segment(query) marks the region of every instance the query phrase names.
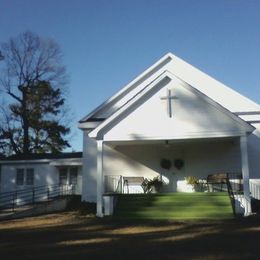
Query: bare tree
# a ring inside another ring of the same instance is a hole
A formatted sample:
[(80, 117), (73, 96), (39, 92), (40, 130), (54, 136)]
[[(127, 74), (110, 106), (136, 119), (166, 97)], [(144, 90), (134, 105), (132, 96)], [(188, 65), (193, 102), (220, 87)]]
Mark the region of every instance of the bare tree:
[[(70, 145), (64, 138), (69, 132), (69, 128), (61, 121), (62, 110), (64, 109), (67, 77), (65, 68), (62, 64), (62, 54), (59, 45), (51, 39), (45, 39), (41, 38), (36, 34), (29, 32), (25, 32), (18, 36), (1, 45), (1, 55), (5, 59), (0, 63), (3, 63), (3, 69), (0, 75), (0, 89), (5, 95), (5, 103), (9, 104), (3, 107), (1, 119), (3, 126), (0, 125), (0, 147), (6, 154), (7, 145), (13, 153), (22, 153), (26, 154), (34, 152), (51, 151), (59, 151)], [(41, 149), (37, 149), (35, 141), (39, 142), (39, 138), (33, 138), (33, 133), (38, 132), (48, 143), (47, 147), (42, 144)], [(50, 104), (43, 109), (44, 103), (41, 102), (41, 98)], [(39, 125), (42, 125), (43, 129), (39, 129)], [(49, 124), (49, 130), (46, 124)], [(40, 99), (38, 95), (42, 95)], [(36, 125), (38, 129), (35, 129)]]

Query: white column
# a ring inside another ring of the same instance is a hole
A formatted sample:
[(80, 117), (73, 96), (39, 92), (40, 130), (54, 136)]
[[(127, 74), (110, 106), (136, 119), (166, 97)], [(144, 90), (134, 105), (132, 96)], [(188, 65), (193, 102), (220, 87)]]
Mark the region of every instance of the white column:
[(96, 215), (99, 217), (103, 217), (103, 188), (104, 190), (103, 183), (103, 140), (97, 140), (97, 211)]
[(248, 157), (247, 140), (247, 136), (241, 136), (240, 139), (241, 160), (242, 173), (243, 179), (244, 198), (244, 203), (245, 211), (244, 215), (249, 215), (252, 213), (251, 206), (250, 192), (249, 181), (249, 168)]

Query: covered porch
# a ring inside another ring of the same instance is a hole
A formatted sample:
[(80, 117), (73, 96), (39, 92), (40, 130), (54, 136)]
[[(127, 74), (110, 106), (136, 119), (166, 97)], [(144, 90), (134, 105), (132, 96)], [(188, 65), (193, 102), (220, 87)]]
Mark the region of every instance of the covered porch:
[[(97, 216), (109, 215), (113, 213), (115, 204), (113, 198), (120, 194), (145, 193), (144, 185), (145, 181), (157, 178), (163, 181), (163, 185), (160, 190), (161, 194), (179, 193), (196, 191), (203, 192), (221, 191), (228, 192), (227, 183), (219, 183), (219, 185), (214, 185), (208, 183), (208, 179), (209, 175), (222, 174), (227, 174), (232, 185), (240, 188), (241, 191), (238, 197), (233, 195), (233, 199), (237, 199), (242, 211), (246, 215), (251, 214), (251, 208), (249, 184), (249, 173), (247, 149), (247, 136), (228, 136), (230, 137), (201, 138), (154, 140), (97, 141), (98, 154), (97, 161)], [(196, 189), (186, 181), (190, 178), (196, 180), (198, 184)]]

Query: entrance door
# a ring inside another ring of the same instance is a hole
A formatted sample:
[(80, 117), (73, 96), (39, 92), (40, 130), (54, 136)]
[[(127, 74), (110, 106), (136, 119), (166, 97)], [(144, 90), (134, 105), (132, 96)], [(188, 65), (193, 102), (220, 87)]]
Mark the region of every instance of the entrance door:
[(78, 171), (76, 170), (79, 170), (75, 167), (71, 168), (69, 168), (69, 184), (72, 185), (76, 186), (77, 185)]
[(78, 186), (77, 188), (78, 180), (78, 168), (76, 167), (63, 167), (59, 169), (59, 184), (67, 189), (71, 189), (71, 190), (73, 193), (78, 192)]
[(59, 171), (59, 184), (63, 186), (66, 185), (68, 185), (68, 169), (66, 168), (60, 168)]

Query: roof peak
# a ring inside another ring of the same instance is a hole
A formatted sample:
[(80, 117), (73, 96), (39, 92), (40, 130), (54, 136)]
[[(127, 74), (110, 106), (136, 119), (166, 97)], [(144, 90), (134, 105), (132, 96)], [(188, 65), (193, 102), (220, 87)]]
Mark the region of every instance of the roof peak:
[(229, 87), (197, 68), (170, 52), (168, 52), (156, 62), (110, 98), (103, 103), (82, 119), (79, 122), (79, 128), (84, 129), (84, 128), (91, 129), (95, 128), (99, 123), (92, 125), (88, 122), (92, 122), (91, 118), (108, 118), (119, 109), (127, 103), (143, 88), (144, 88), (156, 79), (162, 72), (167, 70), (174, 74), (177, 77), (183, 80), (227, 109), (232, 112), (236, 112), (242, 110), (243, 112), (254, 111), (260, 111), (260, 108), (258, 104), (246, 97)]

